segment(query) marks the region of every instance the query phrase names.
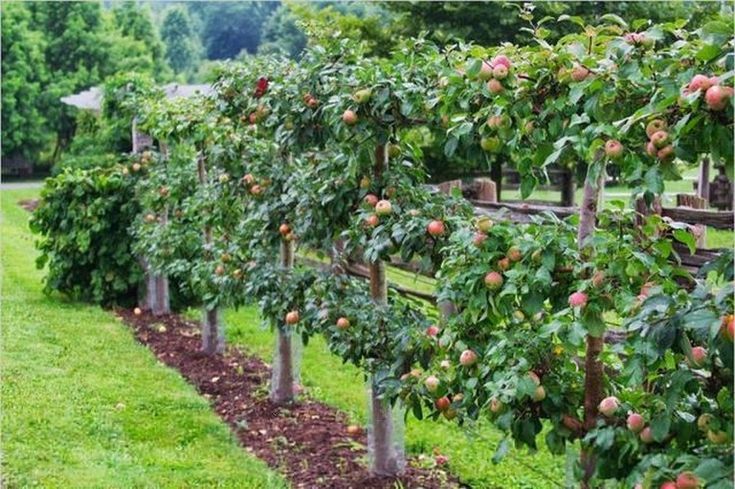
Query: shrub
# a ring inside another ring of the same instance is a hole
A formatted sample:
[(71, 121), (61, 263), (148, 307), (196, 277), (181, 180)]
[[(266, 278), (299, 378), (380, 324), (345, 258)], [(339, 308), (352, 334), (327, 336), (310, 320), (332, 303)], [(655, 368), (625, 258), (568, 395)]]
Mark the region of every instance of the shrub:
[(35, 246), (42, 252), (37, 261), (38, 268), (48, 265), (48, 274), (45, 279), (46, 292), (57, 290), (73, 298), (105, 305), (117, 304), (128, 305), (135, 302), (138, 284), (142, 273), (140, 266), (132, 252), (132, 240), (129, 229), (140, 209), (134, 193), (137, 177), (132, 174), (125, 174), (121, 166), (86, 170), (68, 170), (53, 178), (47, 180), (41, 194), (42, 202), (34, 213), (30, 223), (32, 231), (42, 236)]

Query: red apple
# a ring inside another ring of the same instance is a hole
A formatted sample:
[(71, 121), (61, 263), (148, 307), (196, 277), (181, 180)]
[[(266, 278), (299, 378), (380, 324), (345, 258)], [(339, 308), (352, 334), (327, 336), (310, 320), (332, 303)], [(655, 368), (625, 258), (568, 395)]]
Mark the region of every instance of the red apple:
[(699, 91), (697, 90), (707, 91), (712, 85), (710, 78), (706, 76), (701, 74), (696, 74), (691, 80), (688, 85), (689, 92)]
[(650, 141), (648, 141), (645, 146), (646, 153), (650, 156), (656, 158), (658, 154), (658, 150), (654, 144)]
[(495, 129), (501, 127), (505, 124), (505, 120), (503, 116), (498, 115), (495, 115), (488, 117), (487, 122), (488, 127)]
[(705, 97), (705, 101), (709, 108), (714, 111), (719, 111), (724, 109), (727, 105), (730, 97), (732, 97), (732, 89), (728, 87), (723, 87), (719, 85), (715, 85), (706, 90)]
[(492, 398), (490, 401), (489, 408), (492, 413), (495, 414), (499, 413), (503, 408), (503, 405), (501, 401), (496, 398)]
[(539, 386), (540, 385), (541, 381), (539, 377), (535, 372), (531, 371), (528, 374), (529, 379), (537, 386)]
[(581, 65), (576, 65), (571, 72), (571, 76), (574, 81), (579, 82), (584, 81), (590, 73), (589, 69)]
[(510, 59), (505, 55), (496, 55), (491, 61), (491, 66), (496, 67), (499, 65), (505, 66), (509, 71), (512, 65)]
[(666, 131), (660, 130), (662, 131), (658, 131), (649, 138), (656, 148), (661, 148), (667, 145), (669, 141), (669, 135)]
[(433, 324), (426, 328), (426, 334), (430, 337), (436, 337), (438, 334), (440, 330), (437, 326)]
[(503, 283), (503, 277), (497, 272), (493, 271), (486, 274), (484, 278), (484, 282), (487, 287), (492, 290), (495, 290), (501, 287)]
[(366, 226), (369, 227), (376, 227), (379, 223), (379, 219), (377, 215), (375, 214), (371, 214), (366, 217), (364, 221)]
[(444, 235), (445, 229), (444, 223), (440, 220), (432, 220), (427, 226), (427, 233), (433, 237), (438, 237)]
[(427, 390), (428, 391), (433, 393), (437, 390), (440, 382), (438, 378), (435, 376), (431, 375), (425, 379), (424, 384)]
[(494, 94), (498, 94), (502, 92), (503, 92), (504, 88), (502, 84), (499, 80), (495, 79), (492, 79), (487, 82), (487, 88), (490, 93)]
[(656, 157), (662, 161), (667, 161), (671, 159), (675, 156), (675, 152), (672, 145), (667, 145), (660, 149), (657, 153)]
[(690, 361), (693, 367), (699, 367), (703, 366), (706, 361), (707, 357), (707, 350), (700, 346), (694, 346), (691, 351), (691, 357)]
[(627, 418), (626, 423), (628, 429), (634, 433), (639, 433), (643, 429), (645, 425), (645, 421), (642, 415), (635, 413), (630, 413)]
[(480, 79), (486, 81), (493, 77), (493, 69), (491, 65), (485, 61), (483, 61), (478, 76)]
[(660, 489), (677, 489), (677, 486), (675, 482), (671, 481), (667, 481), (663, 483), (662, 483), (660, 487)]
[(603, 399), (600, 403), (598, 407), (599, 412), (608, 417), (612, 417), (619, 408), (619, 400), (614, 396), (610, 396)]
[(350, 327), (350, 321), (345, 317), (339, 317), (336, 323), (337, 328), (340, 329), (344, 330)]
[(358, 122), (358, 118), (357, 114), (353, 111), (348, 109), (349, 110), (345, 110), (342, 116), (342, 119), (344, 123), (351, 126), (357, 123)]
[(617, 159), (621, 157), (624, 149), (622, 144), (616, 140), (608, 140), (605, 145), (605, 152), (607, 157), (611, 159)]
[(449, 458), (445, 455), (437, 454), (439, 455), (435, 455), (435, 461), (436, 465), (440, 466), (445, 465), (449, 462)]
[(376, 203), (375, 209), (377, 215), (381, 216), (388, 215), (392, 213), (392, 207), (391, 203), (387, 200), (381, 200)]
[(217, 265), (215, 269), (215, 275), (220, 276), (224, 275), (225, 271), (225, 270), (224, 266), (220, 264), (221, 265)]
[(517, 262), (521, 260), (522, 258), (522, 254), (520, 250), (516, 247), (511, 247), (508, 251), (506, 255), (508, 259), (512, 262)]
[(358, 436), (362, 433), (362, 429), (360, 426), (356, 425), (349, 425), (346, 430), (349, 435), (354, 436)]
[(298, 323), (300, 319), (300, 316), (298, 311), (295, 310), (288, 312), (285, 317), (285, 320), (286, 324), (290, 325), (294, 325)]
[(507, 257), (499, 260), (498, 259), (497, 266), (501, 271), (506, 271), (510, 266), (510, 261)]
[(605, 275), (603, 271), (599, 270), (597, 270), (593, 275), (591, 281), (593, 287), (598, 288), (602, 287), (604, 284), (605, 279)]
[(291, 228), (290, 227), (287, 223), (284, 223), (279, 226), (279, 233), (283, 236), (285, 236), (291, 232)]
[(639, 435), (640, 439), (643, 443), (648, 444), (653, 443), (654, 439), (653, 438), (652, 432), (650, 427), (645, 427), (640, 431)]
[(689, 471), (681, 472), (677, 477), (676, 482), (676, 489), (697, 489), (701, 487), (700, 482), (697, 476), (693, 473)]
[(251, 187), (250, 192), (252, 195), (257, 196), (261, 194), (262, 192), (262, 188), (261, 186), (256, 184)]
[(461, 365), (467, 367), (471, 366), (476, 363), (477, 359), (477, 355), (474, 351), (467, 349), (461, 353), (459, 361)]
[(445, 396), (443, 396), (435, 401), (435, 405), (438, 410), (443, 412), (444, 411), (448, 410), (451, 404), (450, 400)]
[(722, 317), (721, 329), (720, 329), (723, 336), (727, 341), (733, 342), (735, 335), (735, 315), (730, 314)]
[(573, 293), (569, 296), (569, 306), (576, 308), (582, 308), (586, 305), (588, 298), (587, 294), (578, 291)]
[(478, 232), (474, 234), (473, 240), (473, 244), (477, 247), (481, 247), (484, 242), (487, 238), (487, 235), (481, 232)]
[(377, 196), (373, 194), (368, 194), (364, 197), (363, 201), (367, 204), (372, 207), (375, 207), (379, 200)]

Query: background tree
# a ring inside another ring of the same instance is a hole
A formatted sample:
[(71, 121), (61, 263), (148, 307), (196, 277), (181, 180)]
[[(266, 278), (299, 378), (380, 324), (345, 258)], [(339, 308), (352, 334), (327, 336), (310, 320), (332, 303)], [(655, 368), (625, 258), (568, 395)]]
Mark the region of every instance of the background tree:
[(132, 1), (126, 1), (116, 5), (113, 11), (114, 20), (117, 28), (121, 31), (122, 35), (144, 43), (150, 53), (153, 63), (153, 76), (159, 80), (164, 80), (170, 77), (171, 71), (165, 56), (165, 47), (154, 25), (150, 8)]
[(288, 6), (282, 5), (268, 18), (263, 28), (261, 43), (258, 49), (258, 54), (282, 53), (286, 54), (293, 58), (298, 57), (306, 45), (307, 39), (301, 28), (297, 24), (298, 17), (292, 11)]
[(2, 5), (2, 157), (21, 156), (30, 160), (35, 160), (47, 141), (46, 126), (47, 122), (39, 106), (38, 101), (41, 95), (41, 86), (46, 80), (43, 55), (44, 41), (40, 34), (31, 30), (29, 26), (31, 15), (24, 3), (7, 3)]
[(199, 42), (195, 32), (187, 10), (183, 7), (177, 6), (166, 10), (161, 30), (161, 34), (166, 46), (165, 56), (169, 64), (176, 74), (185, 73), (190, 73), (194, 68), (199, 58)]

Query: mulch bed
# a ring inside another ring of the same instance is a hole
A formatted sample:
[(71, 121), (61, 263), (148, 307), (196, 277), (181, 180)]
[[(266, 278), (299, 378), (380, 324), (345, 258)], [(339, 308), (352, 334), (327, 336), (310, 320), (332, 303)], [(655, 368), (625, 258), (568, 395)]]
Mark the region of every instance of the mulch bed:
[(387, 489), (396, 487), (438, 489), (459, 486), (454, 480), (440, 469), (419, 467), (416, 459), (410, 460), (404, 474), (397, 478), (373, 477), (367, 469), (366, 436), (364, 431), (348, 434), (346, 416), (332, 407), (307, 399), (289, 407), (279, 407), (268, 401), (267, 390), (270, 374), (270, 367), (259, 359), (245, 354), (234, 348), (228, 348), (224, 356), (209, 357), (199, 352), (200, 340), (199, 325), (175, 315), (155, 317), (146, 312), (136, 316), (131, 310), (119, 309), (116, 313), (133, 329), (138, 340), (149, 347), (161, 362), (178, 370), (204, 396), (209, 399), (217, 413), (229, 424), (245, 449), (285, 475), (296, 488), (319, 488), (342, 489), (356, 488)]
[(23, 199), (19, 201), (18, 202), (19, 207), (20, 206), (27, 211), (32, 212), (37, 208), (40, 202), (40, 199)]

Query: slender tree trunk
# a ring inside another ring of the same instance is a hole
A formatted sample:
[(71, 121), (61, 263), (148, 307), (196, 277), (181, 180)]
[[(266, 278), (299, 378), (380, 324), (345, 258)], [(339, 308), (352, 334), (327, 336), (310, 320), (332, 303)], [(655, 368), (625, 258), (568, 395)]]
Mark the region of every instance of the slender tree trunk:
[(562, 173), (561, 192), (561, 206), (566, 207), (573, 207), (575, 203), (576, 184), (574, 171), (568, 168), (565, 168)]
[(499, 202), (501, 201), (502, 177), (502, 162), (497, 160), (492, 162), (491, 169), (491, 179), (495, 182), (496, 188), (496, 201)]
[[(283, 324), (277, 328), (277, 340), (273, 364), (270, 399), (276, 404), (286, 404), (295, 401), (295, 385), (298, 381), (295, 362), (295, 339), (293, 336), (289, 325)], [(294, 261), (294, 241), (281, 240), (280, 263), (281, 267), (287, 270), (292, 270)]]
[[(155, 303), (151, 310), (155, 316), (160, 316), (170, 314), (170, 297), (168, 276), (164, 273), (158, 273), (154, 275), (155, 299)], [(160, 226), (164, 227), (168, 225), (169, 213), (168, 204), (166, 204), (162, 213)], [(168, 148), (166, 144), (162, 143), (159, 145), (164, 164), (168, 164)]]
[[(595, 337), (587, 334), (586, 343), (584, 393), (584, 419), (583, 423), (585, 431), (593, 430), (598, 417), (598, 407), (603, 395), (602, 391), (604, 378), (603, 366), (599, 359), (603, 346), (603, 336)], [(604, 180), (604, 170), (596, 181), (590, 181), (589, 176), (585, 182), (582, 204), (580, 208), (580, 219), (578, 231), (578, 245), (584, 257), (585, 240), (594, 232), (601, 187)], [(581, 487), (585, 489), (589, 488), (589, 482), (596, 468), (596, 459), (587, 446), (582, 446), (581, 463), (584, 473)]]
[[(221, 323), (221, 316), (219, 308), (214, 309), (210, 309), (205, 306), (203, 311), (204, 321), (202, 333), (202, 352), (210, 356), (224, 352), (224, 332)], [(202, 187), (207, 181), (207, 173), (205, 163), (204, 156), (200, 154), (197, 163), (197, 168), (199, 183)], [(209, 248), (213, 242), (211, 227), (205, 225), (203, 230), (204, 244), (205, 248)]]
[[(376, 475), (387, 476), (392, 476), (401, 472), (405, 466), (401, 428), (397, 423), (401, 420), (393, 418), (393, 410), (390, 403), (380, 397), (377, 387), (377, 380), (373, 374), (370, 383), (370, 395), (371, 422), (368, 428), (368, 436), (370, 467), (371, 472)], [(385, 266), (383, 261), (369, 263), (370, 287), (371, 297), (376, 304), (382, 306), (387, 305), (387, 284)], [(384, 145), (377, 145), (375, 153), (375, 177), (379, 178), (386, 163), (386, 153)]]

